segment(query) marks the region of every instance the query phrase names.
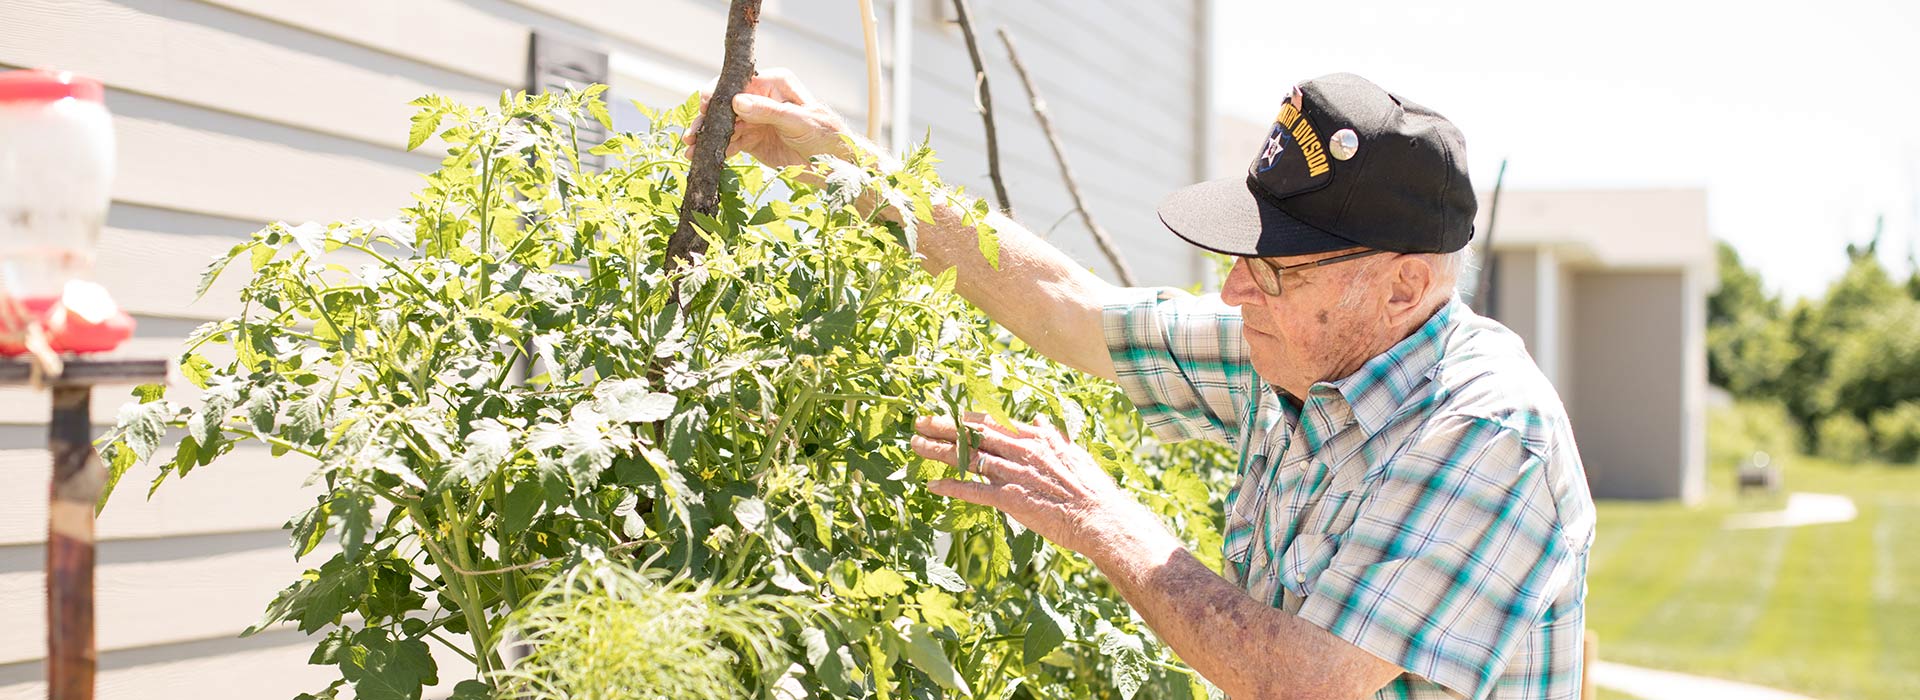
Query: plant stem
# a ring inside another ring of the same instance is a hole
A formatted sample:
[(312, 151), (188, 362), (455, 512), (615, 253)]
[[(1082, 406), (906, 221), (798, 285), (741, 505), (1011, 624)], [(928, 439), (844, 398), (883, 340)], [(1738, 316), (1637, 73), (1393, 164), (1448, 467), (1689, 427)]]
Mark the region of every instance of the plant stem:
[(397, 262), (386, 256), (374, 250), (369, 246), (347, 242), (342, 246), (367, 254), (388, 267), (393, 269), (413, 281), (423, 291), (428, 291), (429, 287), (409, 270), (399, 266)]
[[(450, 566), (442, 569), (442, 574), (449, 579), (449, 592), (460, 591), (455, 597), (467, 621), (469, 636), (473, 643), (477, 669), (483, 677), (491, 672), (492, 646), (491, 631), (479, 607), (480, 599), (477, 583), (474, 577), (460, 574)], [(464, 524), (456, 517), (450, 517), (448, 523), (452, 532), (453, 559), (448, 558), (447, 553), (436, 546), (431, 537), (423, 535), (422, 541), (437, 553), (439, 559), (469, 570), (474, 568), (467, 552), (468, 543)], [(415, 503), (409, 502), (409, 512), (424, 530), (431, 526)], [(442, 491), (442, 508), (450, 515), (458, 512), (450, 491)]]
[(489, 260), (492, 183), (492, 167), (496, 158), (494, 151), (498, 141), (497, 136), (489, 141), (488, 147), (483, 156), (486, 160), (483, 165), (481, 179), (480, 222), (479, 241), (477, 255), (480, 267), (478, 295), (473, 305), (478, 306), (479, 301), (490, 297), (491, 267)]
[(787, 425), (800, 409), (812, 402), (817, 385), (811, 384), (784, 410), (769, 433), (767, 445), (756, 467), (753, 479), (758, 480), (767, 472), (771, 465), (773, 457), (784, 437)]

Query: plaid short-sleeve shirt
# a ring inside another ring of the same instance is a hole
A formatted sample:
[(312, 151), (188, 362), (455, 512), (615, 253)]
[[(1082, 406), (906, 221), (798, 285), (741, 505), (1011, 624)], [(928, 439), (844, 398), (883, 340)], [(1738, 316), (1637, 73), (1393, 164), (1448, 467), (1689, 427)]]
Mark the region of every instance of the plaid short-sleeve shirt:
[(1298, 401), (1258, 378), (1250, 362), (1239, 312), (1214, 296), (1196, 297), (1174, 290), (1139, 290), (1105, 308), (1104, 331), (1123, 388), (1163, 440), (1210, 439), (1239, 451), (1239, 480), (1227, 500), (1224, 575), (1255, 598), (1292, 613), (1408, 671), (1378, 692), (1375, 698), (1571, 699), (1579, 696), (1587, 555), (1594, 533), (1594, 510), (1563, 404), (1513, 333), (1454, 299), (1406, 339), (1344, 379), (1316, 384)]

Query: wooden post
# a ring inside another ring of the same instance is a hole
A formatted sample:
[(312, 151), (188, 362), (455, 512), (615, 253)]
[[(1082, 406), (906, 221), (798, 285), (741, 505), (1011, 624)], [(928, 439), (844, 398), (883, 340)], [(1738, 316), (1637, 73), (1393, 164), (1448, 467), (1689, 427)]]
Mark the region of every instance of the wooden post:
[(1598, 700), (1599, 697), (1594, 673), (1599, 659), (1597, 633), (1588, 628), (1585, 632), (1582, 648), (1583, 650), (1581, 700)]
[(0, 359), (0, 385), (49, 387), (52, 405), (48, 435), (53, 470), (49, 488), (48, 537), (46, 544), (47, 675), (49, 700), (92, 700), (97, 666), (94, 609), (94, 519), (107, 472), (92, 447), (90, 397), (93, 384), (128, 384), (165, 382), (170, 371), (167, 359), (65, 359), (59, 377), (43, 378), (31, 362)]
[(94, 511), (106, 473), (90, 444), (90, 385), (62, 385), (52, 388), (52, 409), (48, 444), (54, 466), (50, 490), (47, 556), (48, 671), (50, 700), (91, 700), (93, 696), (96, 665), (94, 610)]

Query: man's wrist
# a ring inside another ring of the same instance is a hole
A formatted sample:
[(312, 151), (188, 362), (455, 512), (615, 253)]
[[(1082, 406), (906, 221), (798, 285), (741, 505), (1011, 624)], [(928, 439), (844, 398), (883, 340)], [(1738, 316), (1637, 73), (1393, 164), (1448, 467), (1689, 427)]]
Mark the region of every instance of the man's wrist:
[(1136, 501), (1128, 499), (1123, 503), (1107, 509), (1090, 520), (1085, 528), (1087, 544), (1083, 553), (1110, 577), (1139, 577), (1175, 558), (1176, 554), (1185, 549), (1185, 544), (1171, 533), (1157, 515)]

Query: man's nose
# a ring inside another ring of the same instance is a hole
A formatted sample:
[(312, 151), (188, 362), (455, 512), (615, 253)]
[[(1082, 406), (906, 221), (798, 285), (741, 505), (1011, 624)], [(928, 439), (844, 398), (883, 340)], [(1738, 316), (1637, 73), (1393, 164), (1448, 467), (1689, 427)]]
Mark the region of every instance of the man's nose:
[(1223, 284), (1220, 295), (1223, 302), (1233, 306), (1242, 306), (1259, 302), (1263, 294), (1251, 278), (1251, 273), (1246, 267), (1251, 263), (1244, 258), (1237, 258)]

